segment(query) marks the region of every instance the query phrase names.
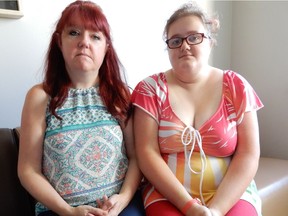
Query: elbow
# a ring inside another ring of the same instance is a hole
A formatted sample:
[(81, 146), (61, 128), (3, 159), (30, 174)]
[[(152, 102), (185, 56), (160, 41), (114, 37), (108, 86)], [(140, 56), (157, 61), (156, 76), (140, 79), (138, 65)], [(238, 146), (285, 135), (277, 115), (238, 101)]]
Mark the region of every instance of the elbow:
[(18, 163), (17, 170), (17, 174), (21, 184), (23, 185), (25, 181), (26, 178), (24, 177), (27, 176), (26, 172), (27, 172), (24, 166)]

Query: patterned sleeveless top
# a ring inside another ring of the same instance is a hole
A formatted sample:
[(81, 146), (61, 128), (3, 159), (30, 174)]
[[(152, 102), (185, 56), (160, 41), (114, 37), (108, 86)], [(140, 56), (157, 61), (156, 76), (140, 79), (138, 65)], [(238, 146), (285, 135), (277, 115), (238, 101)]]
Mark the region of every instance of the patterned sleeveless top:
[[(256, 111), (263, 107), (263, 104), (250, 84), (240, 75), (232, 71), (223, 71), (222, 99), (218, 109), (210, 119), (197, 129), (183, 123), (173, 111), (170, 104), (169, 97), (169, 89), (167, 83), (166, 77), (164, 73), (155, 74), (146, 78), (137, 85), (132, 95), (132, 103), (152, 117), (158, 123), (158, 138), (159, 146), (163, 159), (174, 174), (192, 196), (201, 200), (203, 204), (208, 204), (214, 195), (229, 166), (232, 157), (237, 146), (237, 127), (242, 121), (245, 112)], [(254, 179), (247, 188), (241, 199), (248, 201), (256, 208), (259, 216), (261, 215), (261, 202)], [(151, 204), (158, 201), (167, 200), (157, 190), (153, 185), (148, 182), (143, 192), (144, 205), (147, 207)]]
[[(66, 100), (63, 105), (56, 110), (62, 121), (55, 118), (47, 109), (46, 116), (46, 121), (47, 125), (43, 147), (43, 173), (51, 184), (67, 203), (72, 206), (85, 205), (97, 206), (96, 199), (101, 199), (105, 195), (110, 196), (120, 191), (128, 166), (128, 161), (124, 144), (122, 131), (120, 126), (116, 119), (108, 112), (100, 96), (98, 87), (93, 87), (86, 89), (70, 89)], [(49, 210), (40, 203), (36, 203), (36, 214)]]

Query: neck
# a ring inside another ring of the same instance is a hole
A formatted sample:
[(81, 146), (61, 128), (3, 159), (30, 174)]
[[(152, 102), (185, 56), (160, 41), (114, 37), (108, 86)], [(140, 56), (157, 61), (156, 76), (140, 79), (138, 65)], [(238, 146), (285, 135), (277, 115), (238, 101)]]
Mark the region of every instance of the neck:
[(175, 71), (174, 69), (169, 69), (171, 70), (167, 71), (167, 79), (171, 82), (169, 83), (174, 83), (185, 88), (193, 87), (194, 86), (200, 84), (204, 82), (208, 79), (211, 69), (210, 65), (206, 67), (203, 67), (201, 70), (190, 72), (191, 71), (187, 72), (180, 73), (179, 71)]
[(73, 88), (84, 89), (89, 88), (98, 84), (99, 82), (99, 78), (98, 73), (93, 72), (93, 73), (83, 71), (85, 72), (81, 72), (73, 73), (74, 74), (69, 73)]
[(85, 89), (89, 88), (93, 86), (96, 86), (99, 82), (99, 77), (97, 77), (87, 78), (81, 77), (81, 79), (71, 79), (73, 88), (80, 89)]

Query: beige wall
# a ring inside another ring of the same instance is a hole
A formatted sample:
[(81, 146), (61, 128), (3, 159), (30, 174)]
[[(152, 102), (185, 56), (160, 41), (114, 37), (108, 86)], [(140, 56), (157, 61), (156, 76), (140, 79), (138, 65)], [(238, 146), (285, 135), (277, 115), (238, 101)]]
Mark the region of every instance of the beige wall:
[(220, 29), (217, 35), (217, 43), (212, 52), (212, 55), (210, 61), (213, 66), (223, 69), (230, 69), (231, 67), (231, 54), (232, 26), (233, 17), (232, 10), (232, 6), (233, 6), (231, 1), (213, 1), (211, 7), (212, 5), (212, 12), (216, 13), (219, 17), (220, 23)]
[[(288, 83), (288, 24), (287, 26), (288, 15), (287, 11), (288, 7), (288, 1), (239, 1), (227, 2), (215, 1), (215, 9), (220, 8), (220, 11), (226, 20), (221, 30), (230, 39), (223, 41), (225, 36), (220, 37), (220, 43), (215, 52), (213, 60), (215, 65), (225, 66), (229, 67), (229, 63), (223, 59), (231, 59), (230, 63), (230, 68), (242, 74), (252, 85), (260, 97), (265, 106), (258, 113), (260, 128), (261, 150), (262, 156), (268, 156), (288, 159)], [(223, 10), (230, 7), (232, 4), (232, 10)], [(230, 46), (230, 56), (227, 50)], [(228, 30), (226, 29), (231, 29), (231, 34)]]

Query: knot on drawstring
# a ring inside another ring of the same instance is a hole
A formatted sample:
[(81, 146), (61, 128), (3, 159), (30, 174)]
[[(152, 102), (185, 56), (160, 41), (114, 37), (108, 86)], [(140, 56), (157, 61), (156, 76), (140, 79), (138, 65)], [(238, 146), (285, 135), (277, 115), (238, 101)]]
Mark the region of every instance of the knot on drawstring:
[[(189, 169), (189, 170), (195, 174), (200, 174), (200, 194), (202, 203), (205, 205), (205, 202), (202, 193), (202, 188), (204, 172), (206, 168), (207, 165), (206, 156), (203, 150), (202, 145), (202, 138), (198, 130), (195, 129), (191, 126), (186, 126), (183, 131), (181, 136), (181, 140), (184, 147), (185, 161), (187, 162)], [(191, 160), (195, 146), (197, 144), (199, 149), (201, 160), (201, 167), (200, 171), (194, 170), (191, 166)], [(190, 145), (191, 143), (191, 149), (189, 154), (187, 151), (187, 146)]]

